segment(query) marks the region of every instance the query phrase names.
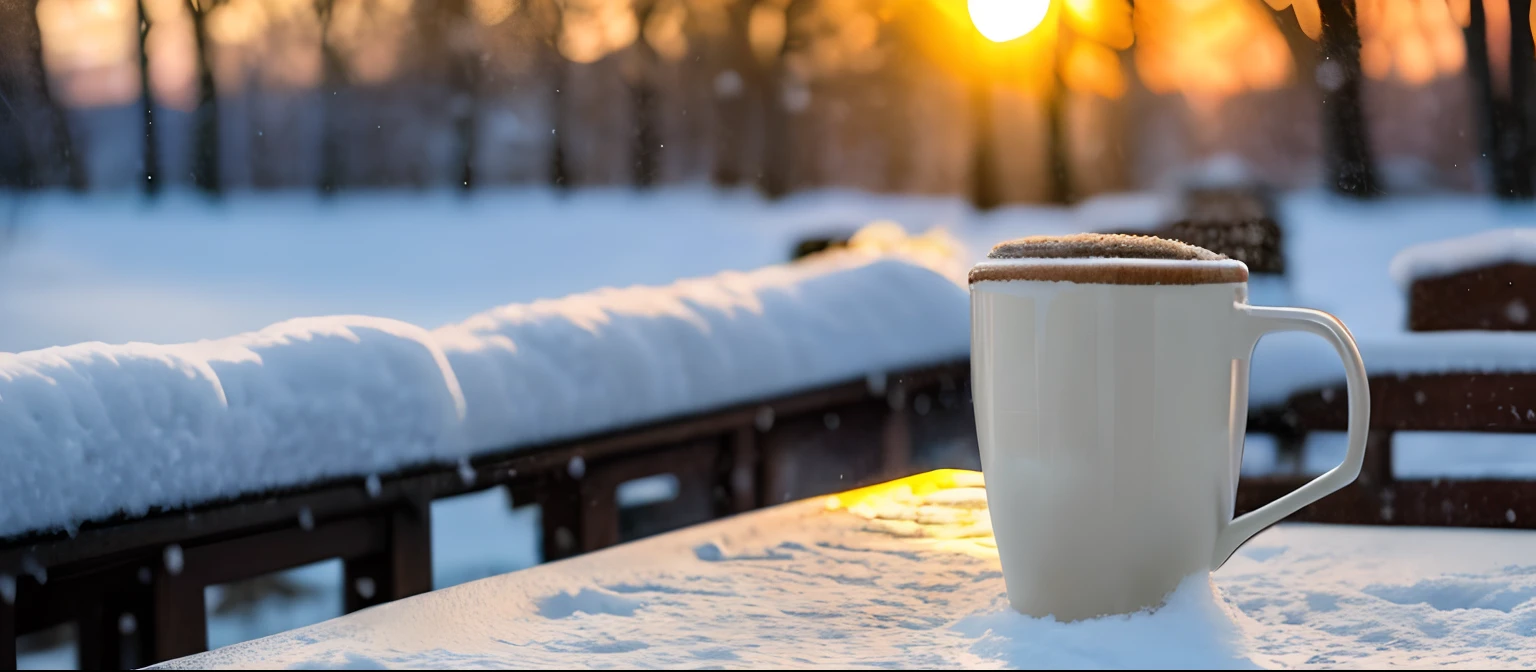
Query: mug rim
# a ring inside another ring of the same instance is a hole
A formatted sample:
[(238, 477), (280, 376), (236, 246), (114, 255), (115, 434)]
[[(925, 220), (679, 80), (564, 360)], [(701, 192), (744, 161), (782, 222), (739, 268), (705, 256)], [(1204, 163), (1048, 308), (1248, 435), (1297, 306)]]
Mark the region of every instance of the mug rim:
[(1246, 283), (1250, 277), (1246, 263), (1233, 259), (1207, 260), (1185, 260), (1095, 257), (1024, 257), (1000, 259), (987, 258), (978, 262), (968, 272), (968, 285), (989, 281), (1025, 281), (1070, 282), (1080, 284), (1136, 285), (1192, 285)]

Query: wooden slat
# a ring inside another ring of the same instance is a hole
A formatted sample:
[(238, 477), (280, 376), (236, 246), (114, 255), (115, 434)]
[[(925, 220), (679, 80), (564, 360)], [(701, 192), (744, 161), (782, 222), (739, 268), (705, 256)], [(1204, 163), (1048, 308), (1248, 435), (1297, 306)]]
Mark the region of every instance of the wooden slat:
[[(1492, 528), (1536, 529), (1536, 482), (1499, 480), (1441, 481), (1399, 481), (1381, 488), (1371, 488), (1357, 482), (1301, 510), (1286, 520), (1296, 522), (1371, 525), (1446, 526)], [(1240, 514), (1255, 509), (1298, 488), (1310, 479), (1297, 477), (1244, 479), (1238, 491), (1236, 511)]]
[(1521, 331), (1536, 331), (1536, 284), (1536, 266), (1518, 263), (1503, 263), (1452, 274), (1415, 280), (1409, 288), (1408, 325), (1411, 331), (1476, 330)]
[(308, 531), (295, 527), (191, 547), (183, 548), (184, 566), (182, 574), (197, 583), (208, 586), (238, 581), (333, 558), (347, 559), (385, 551), (387, 542), (386, 523), (380, 516), (370, 516), (323, 523)]
[[(1478, 431), (1520, 433), (1536, 432), (1536, 373), (1448, 373), (1397, 376), (1379, 375), (1371, 377), (1371, 428), (1401, 431)], [(1343, 430), (1347, 428), (1347, 399), (1342, 385), (1296, 394), (1278, 414), (1285, 427), (1300, 431)], [(1277, 412), (1272, 411), (1256, 413), (1262, 425)]]

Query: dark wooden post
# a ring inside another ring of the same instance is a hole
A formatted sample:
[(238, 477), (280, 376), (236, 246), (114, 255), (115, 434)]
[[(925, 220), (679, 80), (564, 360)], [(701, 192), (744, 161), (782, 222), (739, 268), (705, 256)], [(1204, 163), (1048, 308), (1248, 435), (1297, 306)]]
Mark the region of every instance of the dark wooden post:
[(16, 613), (14, 601), (0, 598), (0, 670), (16, 670), (18, 665), (16, 655)]
[(180, 569), (173, 573), (163, 566), (155, 569), (152, 588), (154, 640), (148, 663), (155, 663), (203, 652), (207, 650), (207, 624), (204, 585), (181, 573)]
[(727, 490), (730, 496), (730, 509), (732, 513), (742, 513), (756, 508), (758, 502), (757, 485), (759, 466), (756, 443), (756, 433), (750, 425), (735, 429), (728, 439), (727, 457), (730, 463)]
[(584, 553), (619, 544), (621, 538), (617, 499), (617, 486), (629, 478), (623, 464), (609, 463), (609, 469), (594, 468), (581, 479), (578, 489), (578, 506), (580, 518), (577, 553)]
[(582, 527), (584, 519), (581, 513), (581, 497), (580, 484), (563, 471), (548, 476), (541, 484), (537, 491), (537, 501), (540, 507), (543, 547), (542, 555), (545, 562), (560, 560), (577, 555), (579, 540), (584, 538)]
[(885, 476), (892, 478), (906, 476), (910, 469), (912, 446), (910, 431), (910, 415), (906, 389), (902, 384), (895, 384), (889, 392), (887, 398), (889, 408), (884, 418), (882, 430), (882, 452), (881, 469)]
[(382, 551), (344, 561), (344, 608), (348, 613), (386, 602), (432, 591), (431, 520), (430, 504), (425, 500), (408, 499), (382, 514), (387, 528), (385, 547)]
[(1374, 429), (1369, 431), (1367, 439), (1367, 447), (1361, 472), (1358, 479), (1362, 486), (1378, 491), (1382, 488), (1390, 485), (1393, 480), (1392, 431)]

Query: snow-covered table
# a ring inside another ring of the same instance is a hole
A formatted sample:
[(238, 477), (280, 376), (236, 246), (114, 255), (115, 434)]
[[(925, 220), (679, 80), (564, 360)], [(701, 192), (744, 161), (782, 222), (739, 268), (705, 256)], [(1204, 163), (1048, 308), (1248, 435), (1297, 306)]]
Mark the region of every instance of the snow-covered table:
[(375, 607), (325, 623), (167, 663), (166, 668), (577, 667), (1099, 667), (1530, 666), (1536, 656), (1536, 533), (1283, 525), (1261, 534), (1212, 577), (1192, 577), (1157, 612), (1068, 624), (1024, 618), (1008, 609), (980, 487), (972, 472), (937, 472), (835, 497), (802, 501)]

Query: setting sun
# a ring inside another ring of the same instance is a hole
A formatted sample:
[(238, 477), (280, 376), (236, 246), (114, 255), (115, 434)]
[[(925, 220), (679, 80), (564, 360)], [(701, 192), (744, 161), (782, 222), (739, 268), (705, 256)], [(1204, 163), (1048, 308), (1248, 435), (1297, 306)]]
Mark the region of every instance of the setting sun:
[(1004, 42), (1019, 38), (1036, 28), (1046, 16), (1051, 0), (968, 0), (967, 7), (972, 23), (983, 36), (994, 42)]

